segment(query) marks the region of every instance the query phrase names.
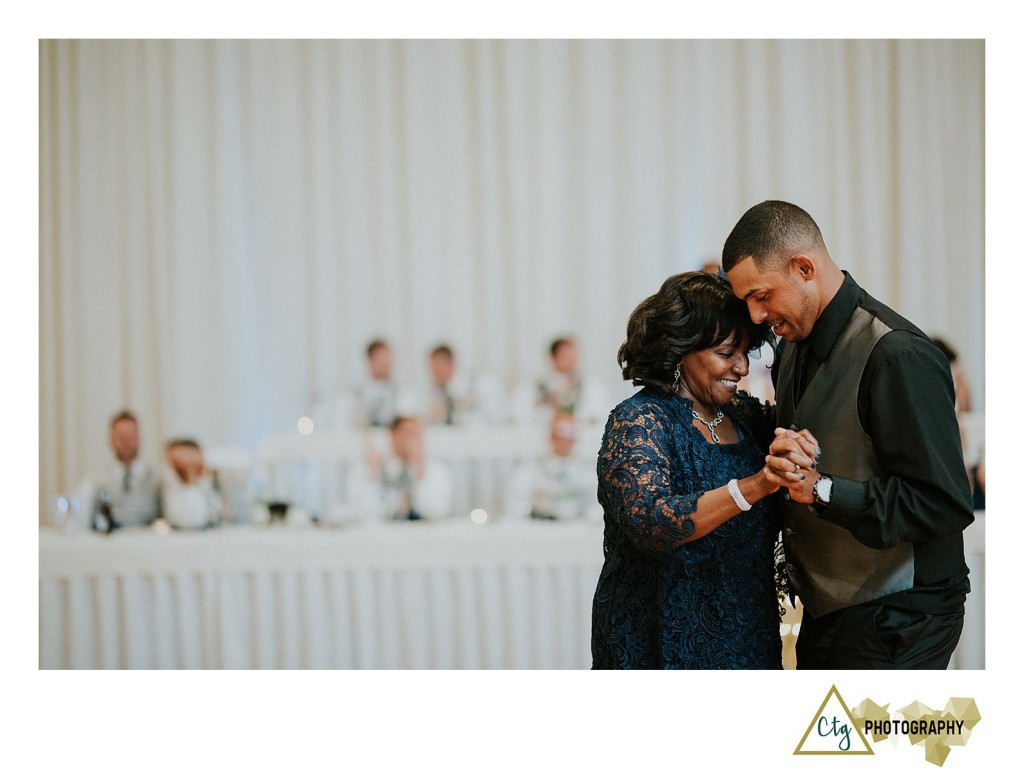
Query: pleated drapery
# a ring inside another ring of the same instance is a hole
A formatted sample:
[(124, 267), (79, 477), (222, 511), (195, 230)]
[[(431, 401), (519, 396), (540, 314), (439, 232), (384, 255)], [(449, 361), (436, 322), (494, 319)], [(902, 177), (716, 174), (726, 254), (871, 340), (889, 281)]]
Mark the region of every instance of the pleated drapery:
[(319, 398), (354, 382), (363, 370), (363, 347), (373, 335), (391, 338), (401, 381), (424, 380), (429, 346), (451, 342), (464, 368), (494, 374), (508, 387), (541, 373), (551, 337), (577, 335), (587, 372), (621, 389), (614, 362), (630, 310), (668, 275), (716, 258), (732, 225), (749, 206), (770, 197), (804, 206), (819, 222), (831, 253), (869, 292), (958, 348), (979, 402), (983, 398), (984, 284), (984, 41), (530, 40), (186, 41), (62, 40), (40, 42), (40, 499), (67, 488), (105, 463), (107, 419), (124, 405), (140, 414), (145, 453), (154, 459), (164, 438), (180, 434), (253, 448), (263, 437), (289, 429)]

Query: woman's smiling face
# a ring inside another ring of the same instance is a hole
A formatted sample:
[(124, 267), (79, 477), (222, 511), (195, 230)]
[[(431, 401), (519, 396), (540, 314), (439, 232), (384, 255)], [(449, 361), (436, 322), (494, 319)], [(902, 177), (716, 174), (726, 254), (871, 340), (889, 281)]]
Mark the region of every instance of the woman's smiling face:
[(736, 393), (740, 379), (748, 374), (749, 366), (746, 337), (739, 341), (734, 334), (725, 341), (712, 347), (691, 352), (684, 356), (680, 363), (680, 373), (679, 392), (695, 401), (695, 406), (704, 416), (713, 415), (717, 407), (729, 402)]

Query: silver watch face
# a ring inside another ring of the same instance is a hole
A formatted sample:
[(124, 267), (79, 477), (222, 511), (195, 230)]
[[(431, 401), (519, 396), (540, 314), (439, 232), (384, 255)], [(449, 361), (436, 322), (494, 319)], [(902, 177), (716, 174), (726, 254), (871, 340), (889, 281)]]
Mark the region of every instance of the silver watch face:
[(821, 476), (814, 486), (814, 495), (817, 500), (824, 504), (828, 504), (830, 501), (832, 479), (826, 476)]

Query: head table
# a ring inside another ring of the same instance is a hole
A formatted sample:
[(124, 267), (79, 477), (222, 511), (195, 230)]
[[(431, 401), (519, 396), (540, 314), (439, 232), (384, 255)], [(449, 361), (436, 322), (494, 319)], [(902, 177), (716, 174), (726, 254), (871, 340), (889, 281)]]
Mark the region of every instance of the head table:
[[(40, 668), (57, 669), (589, 669), (591, 603), (602, 561), (602, 524), (593, 522), (474, 522), (460, 519), (442, 522), (413, 522), (347, 527), (227, 526), (208, 531), (161, 534), (148, 527), (109, 534), (40, 531)], [(967, 531), (973, 586), (964, 636), (950, 667), (983, 668), (984, 516)]]
[(602, 559), (602, 529), (597, 523), (538, 523), (477, 524), (464, 521), (432, 523), (413, 522), (341, 529), (235, 526), (200, 532), (159, 535), (148, 528), (111, 534), (40, 532), (40, 662), (42, 668), (266, 668), (457, 669), (577, 668), (589, 666), (590, 605)]

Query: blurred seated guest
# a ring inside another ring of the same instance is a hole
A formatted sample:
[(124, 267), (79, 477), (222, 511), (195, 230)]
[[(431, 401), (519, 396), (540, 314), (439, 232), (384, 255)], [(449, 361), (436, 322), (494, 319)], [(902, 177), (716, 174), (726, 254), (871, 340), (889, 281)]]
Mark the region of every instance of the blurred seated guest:
[(959, 413), (968, 413), (972, 411), (972, 403), (970, 387), (961, 363), (959, 362), (957, 353), (948, 342), (937, 336), (931, 336), (932, 341), (948, 359), (954, 384), (955, 409)]
[(316, 429), (341, 430), (372, 427), (387, 428), (397, 414), (418, 414), (421, 410), (422, 396), (414, 389), (399, 385), (393, 374), (393, 349), (389, 342), (382, 338), (375, 338), (368, 343), (365, 349), (365, 373), (357, 377), (355, 383), (344, 385), (333, 392), (314, 391), (310, 408)]
[(721, 269), (720, 262), (716, 259), (710, 259), (702, 264), (701, 271), (711, 275), (719, 275)]
[(428, 397), (427, 420), (432, 424), (454, 425), (472, 408), (468, 384), (461, 376), (456, 374), (455, 358), (451, 347), (445, 344), (440, 344), (432, 349), (428, 357), (428, 361), (431, 378)]
[[(556, 413), (571, 413), (579, 422), (588, 423), (604, 422), (613, 406), (605, 390), (593, 379), (583, 379), (579, 365), (579, 354), (577, 344), (572, 338), (562, 337), (553, 340), (549, 348), (549, 365), (547, 374), (538, 382), (533, 419), (542, 418), (546, 424)], [(523, 419), (521, 407), (516, 411)]]
[(420, 419), (408, 416), (398, 416), (392, 422), (389, 433), (390, 453), (386, 458), (371, 448), (364, 465), (357, 465), (350, 474), (347, 487), (349, 516), (368, 521), (387, 520), (434, 520), (450, 516), (453, 508), (453, 484), (451, 474), (447, 467), (438, 461), (427, 458), (425, 450), (423, 425)]
[(446, 344), (440, 344), (431, 350), (428, 359), (431, 380), (427, 392), (425, 414), (429, 423), (433, 425), (446, 425), (496, 423), (504, 417), (505, 403), (496, 380), (480, 374), (467, 378), (458, 370), (452, 348)]
[(600, 520), (603, 511), (597, 499), (597, 476), (592, 459), (583, 460), (573, 455), (576, 438), (576, 423), (572, 415), (560, 412), (553, 418), (550, 428), (550, 451), (544, 458), (520, 465), (512, 475), (504, 514), (507, 519), (570, 520), (586, 518)]
[(579, 356), (576, 342), (569, 338), (557, 338), (550, 345), (550, 365), (548, 373), (539, 383), (539, 400), (553, 411), (572, 413), (580, 402), (583, 388), (582, 379), (579, 374)]
[(114, 454), (114, 459), (105, 474), (90, 493), (90, 497), (93, 501), (94, 526), (107, 530), (123, 526), (140, 526), (150, 524), (160, 513), (159, 478), (139, 455), (140, 438), (137, 418), (130, 410), (122, 410), (110, 420), (109, 444)]
[(163, 515), (171, 526), (180, 529), (201, 529), (218, 524), (223, 514), (223, 503), (205, 463), (202, 450), (196, 441), (184, 438), (170, 441), (165, 447), (167, 470), (162, 490), (163, 506)]
[(367, 378), (355, 387), (354, 422), (356, 426), (387, 427), (398, 413), (399, 390), (392, 378), (392, 367), (393, 361), (391, 345), (386, 341), (378, 338), (371, 341), (366, 348)]

